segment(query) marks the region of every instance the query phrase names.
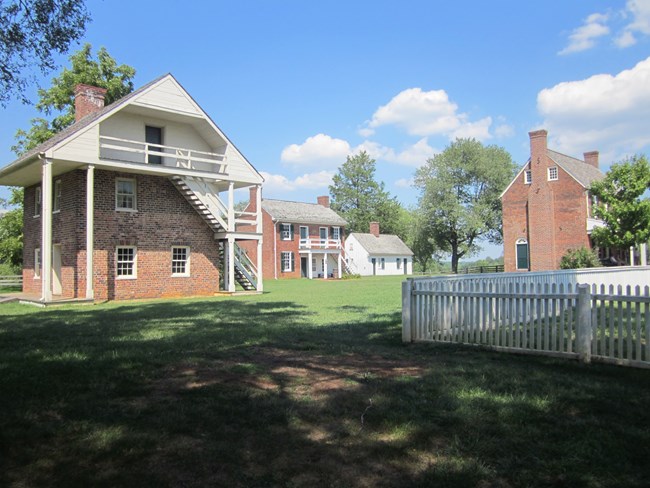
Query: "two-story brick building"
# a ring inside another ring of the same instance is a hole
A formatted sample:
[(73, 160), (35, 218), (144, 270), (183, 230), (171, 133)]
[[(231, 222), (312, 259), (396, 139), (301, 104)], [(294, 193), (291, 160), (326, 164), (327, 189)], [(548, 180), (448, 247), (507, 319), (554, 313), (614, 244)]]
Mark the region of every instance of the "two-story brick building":
[(0, 184), (24, 187), (24, 242), (23, 291), (37, 296), (42, 304), (63, 298), (95, 300), (214, 294), (221, 289), (234, 291), (236, 280), (246, 288), (262, 290), (262, 276), (239, 250), (238, 243), (246, 241), (261, 249), (261, 213), (239, 213), (234, 210), (234, 189), (249, 187), (260, 188), (263, 178), (174, 78), (168, 74), (155, 80), (108, 106), (104, 106), (104, 89), (80, 84), (75, 91), (76, 123), (0, 170)]
[[(329, 207), (329, 196), (319, 196), (316, 203), (308, 203), (268, 199), (261, 199), (259, 190), (255, 187), (250, 189), (250, 200), (246, 212), (255, 213), (261, 204), (263, 224), (263, 274), (268, 278), (340, 278), (346, 264), (343, 258), (345, 238), (344, 233), (347, 222)], [(259, 259), (256, 249), (249, 244), (242, 244), (254, 261)]]
[(599, 153), (595, 151), (584, 153), (584, 160), (580, 160), (549, 149), (547, 145), (547, 130), (538, 130), (529, 133), (530, 138), (531, 156), (502, 194), (504, 257), (505, 271), (538, 271), (559, 269), (560, 260), (568, 250), (583, 247), (591, 248), (590, 230), (603, 223), (592, 216), (592, 200), (589, 193), (590, 184), (605, 177), (599, 168)]

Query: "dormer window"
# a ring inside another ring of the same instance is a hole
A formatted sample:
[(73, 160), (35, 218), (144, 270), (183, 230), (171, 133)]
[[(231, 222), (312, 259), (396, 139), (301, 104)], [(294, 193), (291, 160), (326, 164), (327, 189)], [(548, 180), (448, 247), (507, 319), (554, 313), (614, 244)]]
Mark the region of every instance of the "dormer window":
[(525, 170), (524, 173), (524, 180), (525, 184), (531, 184), (532, 182), (532, 171), (530, 170)]
[(558, 180), (558, 168), (556, 167), (549, 167), (548, 170), (548, 180), (550, 181), (554, 181)]

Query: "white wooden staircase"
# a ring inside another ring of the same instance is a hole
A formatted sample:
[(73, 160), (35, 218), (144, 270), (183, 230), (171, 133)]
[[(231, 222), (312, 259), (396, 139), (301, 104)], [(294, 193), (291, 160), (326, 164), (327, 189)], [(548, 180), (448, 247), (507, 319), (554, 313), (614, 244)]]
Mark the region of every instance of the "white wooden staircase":
[[(235, 231), (235, 223), (245, 223), (250, 225), (252, 221), (245, 219), (237, 219), (229, 226), (229, 214), (227, 206), (222, 202), (218, 195), (219, 191), (211, 182), (197, 178), (174, 176), (169, 178), (178, 190), (216, 234), (225, 235), (230, 231)], [(234, 274), (235, 280), (245, 291), (252, 291), (258, 289), (258, 270), (246, 254), (237, 244), (233, 242), (234, 250)], [(222, 265), (227, 261), (226, 257), (227, 239), (219, 239), (219, 255), (221, 266), (222, 276), (225, 277), (227, 273), (226, 266)]]

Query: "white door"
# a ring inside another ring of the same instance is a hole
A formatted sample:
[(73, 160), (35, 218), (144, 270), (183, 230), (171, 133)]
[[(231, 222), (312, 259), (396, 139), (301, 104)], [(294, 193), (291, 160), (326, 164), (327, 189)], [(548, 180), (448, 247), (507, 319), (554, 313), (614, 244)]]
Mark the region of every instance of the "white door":
[(62, 267), (61, 258), (61, 245), (55, 243), (52, 250), (52, 295), (62, 295), (61, 265)]

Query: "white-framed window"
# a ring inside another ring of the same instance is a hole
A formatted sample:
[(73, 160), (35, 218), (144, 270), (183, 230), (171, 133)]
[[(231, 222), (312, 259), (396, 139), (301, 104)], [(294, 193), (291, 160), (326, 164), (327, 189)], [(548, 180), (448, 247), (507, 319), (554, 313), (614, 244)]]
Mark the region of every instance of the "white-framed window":
[(340, 239), (340, 227), (332, 227), (332, 239), (336, 241), (339, 241)]
[(312, 273), (315, 273), (317, 270), (317, 263), (316, 258), (312, 258)]
[(383, 258), (380, 258), (380, 269), (384, 270), (385, 268), (385, 258), (381, 257)]
[(300, 226), (300, 238), (301, 240), (305, 240), (308, 239), (309, 235), (309, 230), (307, 226)]
[(116, 178), (116, 210), (123, 211), (137, 211), (137, 195), (136, 180), (131, 178)]
[(531, 184), (532, 182), (532, 171), (530, 170), (525, 170), (524, 173), (524, 180), (525, 184)]
[(40, 279), (41, 275), (41, 252), (40, 248), (36, 248), (34, 254), (34, 279)]
[(40, 216), (41, 212), (42, 202), (42, 190), (40, 186), (39, 186), (35, 188), (34, 205), (34, 217), (36, 217)]
[(137, 248), (134, 246), (118, 246), (116, 249), (116, 277), (119, 279), (128, 279), (137, 277)]
[(292, 228), (292, 224), (288, 224), (282, 223), (280, 226), (281, 240), (292, 240), (292, 233), (293, 235)]
[(62, 181), (59, 179), (54, 181), (53, 196), (53, 213), (60, 212), (61, 208), (62, 185)]
[(319, 230), (319, 236), (320, 240), (324, 243), (328, 240), (328, 228), (326, 227), (320, 227)]
[(526, 239), (521, 238), (516, 241), (516, 265), (517, 269), (529, 269), (529, 250), (528, 243)]
[(558, 180), (558, 168), (556, 167), (549, 167), (548, 170), (548, 180), (550, 181), (554, 181)]
[(281, 267), (282, 272), (289, 272), (293, 271), (293, 252), (281, 252)]
[(401, 258), (396, 258), (396, 266), (398, 270), (401, 269)]
[(172, 276), (181, 277), (190, 277), (190, 248), (187, 246), (173, 246), (171, 252), (172, 256), (171, 266), (172, 264)]

